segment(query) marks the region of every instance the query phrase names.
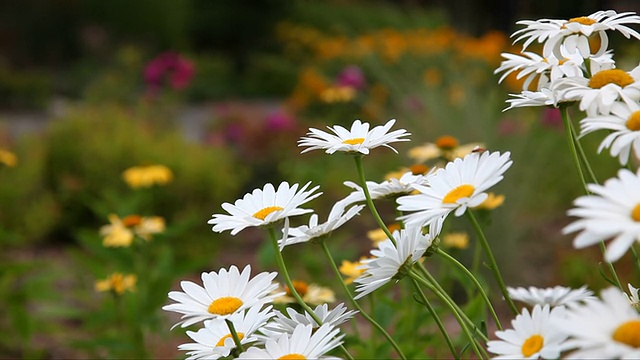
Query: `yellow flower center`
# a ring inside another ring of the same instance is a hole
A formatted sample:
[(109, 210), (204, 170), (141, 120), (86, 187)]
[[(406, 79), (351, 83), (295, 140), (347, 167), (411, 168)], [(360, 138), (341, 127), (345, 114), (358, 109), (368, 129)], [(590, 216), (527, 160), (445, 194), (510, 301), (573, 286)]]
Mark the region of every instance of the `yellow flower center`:
[(630, 115), (625, 125), (629, 130), (634, 131), (640, 131), (640, 110), (636, 111)]
[(639, 222), (640, 222), (640, 203), (633, 208), (633, 209), (631, 213), (631, 217), (634, 221)]
[(614, 340), (625, 344), (635, 348), (640, 348), (640, 320), (632, 320), (626, 322), (622, 324), (614, 331), (613, 336)]
[(533, 335), (526, 340), (525, 341), (522, 346), (521, 349), (523, 356), (528, 357), (538, 352), (542, 349), (544, 343), (544, 339), (542, 336), (535, 334), (537, 335)]
[(354, 145), (362, 144), (363, 143), (365, 139), (363, 138), (353, 138), (351, 139), (347, 139), (342, 142), (343, 144)]
[(461, 198), (470, 197), (476, 189), (471, 185), (467, 184), (463, 184), (449, 191), (446, 195), (442, 200), (443, 204), (454, 204)]
[(284, 355), (278, 358), (277, 360), (306, 360), (306, 358), (304, 355), (295, 353), (290, 354)]
[(577, 18), (572, 18), (568, 20), (568, 22), (572, 22), (579, 23), (583, 25), (592, 25), (597, 22), (596, 20), (588, 17), (575, 17)]
[(123, 225), (126, 227), (132, 227), (140, 224), (143, 218), (139, 215), (131, 215), (124, 217), (122, 220)]
[(435, 140), (435, 142), (436, 146), (442, 149), (452, 149), (458, 146), (458, 141), (455, 137), (451, 136), (442, 136)]
[(209, 313), (217, 315), (228, 315), (233, 313), (243, 305), (243, 301), (238, 298), (234, 297), (222, 297), (215, 300), (209, 305), (208, 310)]
[(253, 214), (253, 218), (254, 217), (258, 219), (263, 220), (270, 214), (276, 211), (284, 210), (282, 209), (284, 208), (277, 206), (270, 206), (264, 208)]
[(588, 83), (588, 87), (595, 89), (599, 89), (607, 85), (612, 83), (617, 85), (623, 88), (635, 82), (634, 78), (626, 72), (622, 70), (618, 69), (610, 69), (601, 71), (592, 76)]
[[(308, 291), (308, 285), (306, 282), (297, 280), (292, 280), (292, 284), (295, 290), (300, 296), (304, 296)], [(290, 296), (293, 294), (287, 285), (286, 290), (286, 294)]]
[[(224, 343), (227, 338), (232, 338), (232, 334), (228, 334), (224, 336), (217, 342), (216, 346), (219, 347), (224, 346)], [(238, 339), (241, 340), (243, 339), (244, 335), (242, 332), (237, 332)]]

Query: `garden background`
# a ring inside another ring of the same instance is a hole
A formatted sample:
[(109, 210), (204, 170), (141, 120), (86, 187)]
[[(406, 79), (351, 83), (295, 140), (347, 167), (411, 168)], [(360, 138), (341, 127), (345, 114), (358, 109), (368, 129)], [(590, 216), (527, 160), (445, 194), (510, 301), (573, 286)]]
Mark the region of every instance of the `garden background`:
[[(370, 180), (381, 181), (389, 171), (413, 165), (407, 150), (448, 134), (463, 144), (476, 142), (491, 150), (511, 151), (514, 164), (496, 191), (505, 196), (505, 203), (490, 214), (486, 229), (509, 285), (580, 286), (588, 281), (594, 290), (605, 283), (591, 265), (601, 256), (597, 249), (572, 250), (570, 238), (559, 233), (568, 220), (564, 212), (582, 191), (576, 179), (565, 174), (573, 169), (566, 148), (559, 112), (517, 109), (502, 113), (508, 93), (520, 92), (521, 84), (513, 77), (499, 85), (493, 71), (500, 64), (502, 52), (512, 51), (509, 35), (518, 19), (568, 18), (606, 9), (639, 12), (634, 1), (404, 1), (317, 1), (285, 0), (241, 2), (196, 0), (81, 1), (67, 0), (31, 0), (0, 3), (0, 149), (16, 156), (0, 162), (0, 331), (0, 358), (57, 358), (145, 356), (157, 358), (179, 358), (176, 346), (185, 341), (183, 331), (168, 331), (174, 319), (159, 309), (180, 280), (233, 264), (253, 263), (257, 269), (276, 269), (260, 231), (247, 230), (238, 238), (212, 232), (207, 221), (221, 206), (264, 184), (283, 181), (320, 184), (324, 194), (313, 206), (327, 209), (350, 191), (341, 182), (355, 179), (356, 170), (346, 170), (322, 154), (301, 154), (296, 142), (311, 127), (351, 123), (355, 118), (378, 125), (392, 118), (412, 133), (411, 142), (398, 145), (399, 155), (381, 150), (367, 167)], [(111, 214), (164, 217), (167, 229), (135, 252), (103, 247), (100, 232)], [(156, 163), (171, 169), (172, 180), (163, 186), (131, 189), (121, 175), (127, 168)], [(334, 245), (338, 259), (354, 260), (365, 253), (371, 241), (362, 235), (376, 227), (372, 219), (354, 219), (355, 229)], [(138, 275), (138, 298), (128, 294), (120, 299), (95, 290), (95, 282), (124, 267)], [(293, 264), (297, 277), (322, 284), (329, 270), (320, 259), (295, 247), (284, 254)], [(640, 50), (621, 41), (616, 51), (618, 67), (633, 68)], [(603, 178), (618, 170), (606, 154), (592, 158)], [(584, 138), (586, 150), (594, 153), (601, 138), (594, 134)], [(459, 259), (470, 260), (471, 252), (460, 248)], [(465, 232), (466, 224), (453, 222), (453, 227)], [(122, 324), (139, 323), (135, 331)]]

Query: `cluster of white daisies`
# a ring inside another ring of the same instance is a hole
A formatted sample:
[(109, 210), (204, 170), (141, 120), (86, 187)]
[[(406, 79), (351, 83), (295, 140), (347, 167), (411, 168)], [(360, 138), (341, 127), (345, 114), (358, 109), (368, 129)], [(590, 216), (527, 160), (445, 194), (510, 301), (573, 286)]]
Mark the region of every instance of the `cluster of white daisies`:
[[(395, 198), (404, 228), (378, 244), (361, 266), (363, 273), (355, 281), (358, 300), (393, 280), (397, 281), (422, 257), (440, 232), (449, 213), (459, 217), (488, 198), (487, 190), (501, 181), (505, 172), (512, 164), (510, 154), (478, 149), (426, 174), (418, 175), (408, 172), (399, 178), (380, 182), (367, 182), (365, 187), (350, 182), (344, 183), (353, 191), (333, 206), (325, 222), (320, 223), (315, 210), (301, 207), (321, 195), (318, 186), (283, 183), (276, 187), (268, 183), (232, 203), (221, 204), (227, 214), (214, 214), (209, 222), (215, 232), (230, 231), (233, 236), (248, 227), (280, 227), (279, 251), (290, 245), (324, 238), (358, 214), (370, 199)], [(640, 67), (628, 72), (616, 69), (605, 31), (612, 30), (640, 39), (640, 34), (624, 25), (640, 23), (640, 16), (603, 10), (587, 17), (564, 20), (523, 21), (525, 28), (514, 33), (526, 48), (535, 41), (544, 42), (543, 56), (528, 52), (518, 55), (504, 54), (507, 59), (496, 72), (518, 72), (518, 77), (527, 77), (527, 86), (537, 79), (537, 91), (524, 91), (510, 100), (511, 107), (560, 104), (578, 102), (588, 116), (581, 121), (583, 134), (600, 129), (613, 131), (602, 143), (626, 165), (632, 151), (640, 157)], [(321, 358), (343, 343), (338, 325), (354, 317), (355, 311), (348, 311), (342, 304), (330, 311), (326, 305), (317, 306), (313, 315), (288, 309), (286, 314), (274, 310), (270, 304), (277, 294), (276, 272), (259, 274), (251, 279), (249, 265), (242, 272), (233, 267), (202, 274), (203, 287), (187, 280), (181, 283), (182, 291), (173, 291), (168, 296), (176, 302), (163, 308), (183, 314), (180, 324), (184, 327), (203, 322), (204, 328), (186, 333), (196, 342), (179, 346), (193, 359), (226, 357), (232, 354), (240, 358)], [(512, 322), (513, 329), (495, 332), (499, 340), (488, 341), (488, 350), (502, 358), (556, 358), (570, 350), (569, 357), (640, 357), (640, 318), (633, 305), (637, 300), (637, 291), (630, 286), (632, 299), (618, 289), (606, 289), (599, 300), (587, 289), (510, 289), (511, 298), (531, 304), (531, 311), (525, 308)], [(564, 229), (566, 233), (581, 231), (573, 243), (578, 248), (613, 239), (605, 255), (608, 261), (618, 260), (640, 237), (640, 174), (622, 168), (616, 177), (601, 185), (591, 184), (588, 189), (594, 194), (578, 198), (568, 214), (580, 218)], [(393, 149), (390, 143), (409, 141), (406, 129), (390, 131), (396, 120), (371, 128), (370, 124), (356, 120), (349, 129), (339, 126), (328, 127), (330, 132), (313, 129), (298, 142), (304, 152), (320, 149), (329, 154), (340, 152), (362, 157), (378, 146)], [(289, 218), (310, 213), (309, 224), (291, 228)], [(601, 44), (595, 48), (588, 40), (596, 36)]]

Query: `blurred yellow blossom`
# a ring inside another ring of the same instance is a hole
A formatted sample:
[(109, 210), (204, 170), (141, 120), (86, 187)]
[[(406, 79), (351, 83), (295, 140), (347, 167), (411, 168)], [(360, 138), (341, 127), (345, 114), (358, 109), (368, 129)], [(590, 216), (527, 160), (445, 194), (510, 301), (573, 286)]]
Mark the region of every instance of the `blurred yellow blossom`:
[(466, 156), (470, 153), (477, 147), (483, 147), (483, 144), (479, 143), (472, 143), (460, 145), (458, 140), (454, 137), (447, 135), (439, 137), (434, 143), (427, 143), (410, 149), (408, 153), (409, 157), (419, 163), (434, 159), (442, 158), (449, 161)]
[[(300, 295), (304, 302), (310, 305), (319, 305), (332, 302), (335, 302), (335, 293), (329, 288), (320, 286), (320, 285), (312, 283), (308, 283), (298, 280), (292, 280), (292, 283), (297, 293)], [(285, 294), (274, 299), (274, 303), (295, 303), (296, 301), (287, 285), (282, 288), (278, 288), (275, 292), (282, 293), (284, 290)]]
[(1, 149), (0, 150), (0, 164), (3, 164), (9, 167), (13, 167), (17, 165), (17, 156), (13, 153), (7, 150)]
[(95, 286), (95, 290), (99, 292), (111, 291), (118, 295), (122, 295), (125, 291), (129, 291), (134, 292), (137, 279), (136, 275), (131, 274), (127, 275), (117, 272), (110, 275), (107, 279), (96, 281)]
[(451, 248), (464, 249), (468, 247), (469, 242), (469, 238), (467, 233), (463, 232), (451, 232), (442, 236), (442, 244), (444, 247)]
[(486, 200), (474, 208), (475, 209), (481, 209), (492, 210), (500, 206), (504, 203), (505, 197), (503, 194), (497, 195), (492, 192), (488, 192), (488, 196)]
[(135, 166), (127, 169), (121, 174), (124, 180), (131, 188), (150, 187), (154, 185), (164, 185), (168, 183), (173, 179), (173, 175), (170, 169), (163, 165), (145, 165), (141, 166)]
[(148, 241), (151, 239), (151, 235), (163, 232), (165, 228), (165, 222), (163, 218), (155, 216), (151, 217), (144, 217), (137, 215), (130, 215), (120, 219), (116, 214), (109, 214), (109, 220), (110, 224), (102, 226), (99, 231), (100, 235), (104, 236), (102, 244), (106, 247), (127, 247), (131, 245), (134, 239), (135, 235), (137, 235)]
[(362, 261), (368, 259), (364, 255), (359, 261), (353, 262), (347, 260), (343, 260), (339, 268), (340, 272), (348, 278), (344, 279), (345, 284), (350, 284), (364, 272), (365, 268), (357, 268), (362, 265)]
[[(389, 238), (388, 237), (385, 232), (381, 229), (379, 228), (380, 229), (371, 230), (367, 232), (367, 237), (373, 242), (374, 246), (377, 246), (380, 242), (385, 240)], [(387, 227), (392, 234), (394, 231), (398, 231), (401, 229), (401, 225), (398, 223), (393, 223), (388, 225), (387, 226)]]
[(354, 99), (356, 94), (356, 90), (352, 87), (348, 86), (332, 86), (324, 90), (320, 95), (321, 100), (327, 103), (344, 102), (348, 102)]

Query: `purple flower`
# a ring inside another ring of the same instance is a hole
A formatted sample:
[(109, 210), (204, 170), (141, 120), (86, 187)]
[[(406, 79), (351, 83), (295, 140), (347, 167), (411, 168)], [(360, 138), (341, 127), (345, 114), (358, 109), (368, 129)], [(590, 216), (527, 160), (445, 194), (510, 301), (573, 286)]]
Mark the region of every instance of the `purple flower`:
[(357, 89), (363, 89), (366, 85), (366, 80), (362, 71), (357, 65), (351, 65), (344, 68), (337, 77), (336, 81), (336, 85), (340, 86), (351, 87)]
[(162, 88), (165, 82), (175, 90), (180, 90), (186, 88), (189, 84), (194, 74), (194, 66), (192, 62), (175, 52), (166, 52), (159, 55), (148, 63), (144, 71), (144, 79), (151, 91), (156, 92)]
[(270, 132), (271, 130), (278, 131), (283, 131), (292, 129), (295, 125), (295, 120), (292, 116), (281, 110), (277, 110), (267, 115), (265, 119), (265, 126)]

